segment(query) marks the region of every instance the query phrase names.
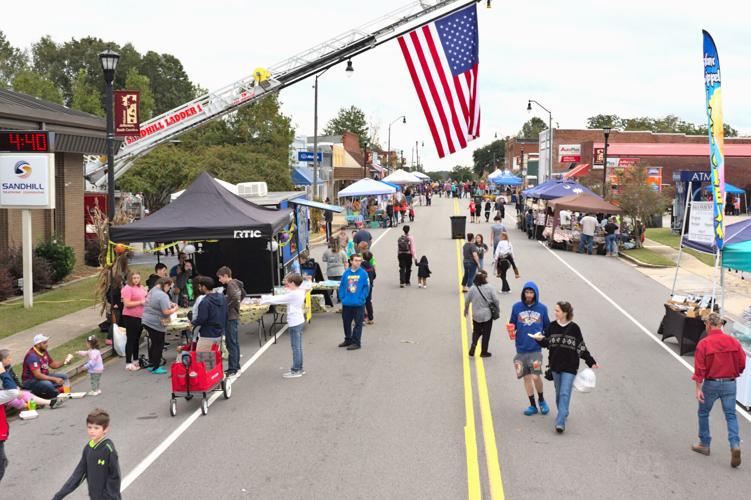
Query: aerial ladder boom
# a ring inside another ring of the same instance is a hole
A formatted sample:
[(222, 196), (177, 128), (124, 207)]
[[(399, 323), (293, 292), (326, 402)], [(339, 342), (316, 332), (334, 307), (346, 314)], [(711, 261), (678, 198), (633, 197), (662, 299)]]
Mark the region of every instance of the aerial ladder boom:
[[(417, 1), (389, 13), (356, 29), (351, 30), (297, 54), (265, 70), (256, 70), (253, 75), (244, 78), (213, 92), (204, 95), (140, 124), (140, 136), (125, 138), (115, 157), (115, 179), (128, 171), (136, 159), (154, 148), (204, 124), (220, 118), (272, 93), (294, 84), (318, 72), (340, 63), (451, 12), (481, 0), (433, 0), (429, 1)], [(87, 179), (100, 189), (107, 185), (106, 166), (94, 157), (87, 164)], [(433, 13), (434, 18), (424, 19)]]

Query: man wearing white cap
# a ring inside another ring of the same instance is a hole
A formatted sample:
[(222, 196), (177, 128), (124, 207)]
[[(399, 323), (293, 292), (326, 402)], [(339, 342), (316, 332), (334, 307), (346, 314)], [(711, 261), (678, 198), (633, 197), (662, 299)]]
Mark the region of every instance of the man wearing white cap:
[(61, 388), (68, 379), (67, 374), (49, 373), (50, 368), (56, 369), (68, 364), (69, 360), (66, 357), (65, 361), (54, 361), (48, 351), (48, 345), (49, 337), (42, 334), (38, 334), (33, 338), (34, 345), (27, 353), (23, 361), (22, 384), (23, 388), (30, 391), (37, 396), (47, 399), (54, 399), (59, 393)]

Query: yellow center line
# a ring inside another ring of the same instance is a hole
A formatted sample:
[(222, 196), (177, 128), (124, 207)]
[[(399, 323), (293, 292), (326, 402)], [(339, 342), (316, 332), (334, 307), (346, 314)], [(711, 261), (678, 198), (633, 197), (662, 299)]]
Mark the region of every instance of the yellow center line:
[[(477, 447), (471, 374), (467, 353), (469, 349), (467, 326), (467, 321), (464, 317), (465, 297), (459, 281), (459, 294), (462, 352), (464, 371), (465, 395), (465, 406), (467, 417), (467, 425), (465, 429), (465, 438), (467, 442), (468, 486), (470, 499), (480, 498), (479, 467), (477, 460)], [(478, 391), (485, 452), (491, 498), (495, 500), (503, 500), (505, 496), (499, 459), (486, 376), (482, 357), (476, 357), (475, 361)], [(456, 239), (457, 268), (460, 281), (463, 273), (463, 262), (461, 241)], [(454, 199), (454, 215), (459, 213), (458, 201)]]

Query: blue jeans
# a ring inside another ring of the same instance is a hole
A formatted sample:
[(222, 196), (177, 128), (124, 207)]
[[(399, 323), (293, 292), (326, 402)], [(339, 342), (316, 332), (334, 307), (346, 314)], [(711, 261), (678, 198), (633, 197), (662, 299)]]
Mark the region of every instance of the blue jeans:
[(557, 408), (556, 427), (565, 428), (566, 420), (569, 413), (569, 407), (572, 391), (573, 382), (575, 378), (575, 374), (564, 372), (558, 372), (552, 371), (556, 395), (556, 404)]
[[(357, 345), (361, 345), (361, 338), (364, 316), (364, 308), (361, 304), (360, 306), (342, 306), (342, 313), (343, 323), (345, 338), (345, 342)], [(354, 330), (352, 327), (352, 323), (354, 320)]]
[(461, 282), (462, 286), (471, 287), (473, 283), (474, 278), (477, 271), (477, 263), (473, 260), (464, 260), (463, 264), (464, 266), (464, 274)]
[(585, 243), (587, 246), (587, 251), (591, 256), (593, 249), (593, 236), (581, 234), (579, 244), (578, 251), (581, 253), (584, 249)]
[[(58, 388), (62, 386), (56, 386), (53, 382), (46, 380), (38, 380), (34, 379), (32, 380), (28, 380), (22, 384), (22, 388), (41, 398), (48, 399), (54, 399), (59, 393)], [(50, 373), (47, 376), (60, 378), (64, 380), (64, 381), (69, 379), (68, 374)]]
[(617, 253), (616, 236), (618, 235), (614, 234), (610, 234), (605, 236), (606, 250), (607, 253), (613, 254)]
[(238, 338), (238, 319), (227, 320), (226, 337), (225, 339), (228, 352), (228, 370), (233, 371), (240, 371), (240, 350)]
[(715, 381), (705, 380), (702, 387), (705, 403), (699, 403), (698, 411), (699, 427), (699, 435), (700, 443), (709, 448), (711, 441), (709, 425), (709, 415), (716, 400), (720, 398), (728, 429), (728, 437), (731, 448), (739, 448), (740, 443), (739, 430), (735, 406), (736, 402), (736, 381)]
[(304, 323), (294, 326), (290, 326), (288, 329), (288, 333), (290, 338), (293, 361), (291, 369), (292, 372), (298, 372), (303, 371), (303, 358), (302, 335), (304, 327)]

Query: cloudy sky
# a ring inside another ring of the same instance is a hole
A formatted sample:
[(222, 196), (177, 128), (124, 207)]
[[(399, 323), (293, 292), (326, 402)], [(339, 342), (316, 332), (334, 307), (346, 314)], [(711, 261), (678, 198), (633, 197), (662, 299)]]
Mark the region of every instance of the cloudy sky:
[[(332, 68), (319, 80), (319, 123), (321, 128), (342, 106), (357, 105), (379, 129), (380, 142), (386, 146), (388, 123), (404, 113), (408, 124), (395, 123), (391, 130), (392, 149), (402, 149), (409, 163), (416, 141), (425, 142), (419, 153), (428, 170), (450, 169), (457, 164), (471, 165), (471, 151), (501, 136), (516, 134), (530, 115), (526, 111), (527, 98), (536, 99), (553, 112), (554, 127), (583, 129), (588, 116), (600, 113), (628, 116), (660, 116), (671, 113), (698, 124), (705, 122), (701, 28), (709, 30), (717, 43), (722, 66), (725, 119), (743, 134), (751, 134), (748, 90), (751, 86), (750, 41), (745, 2), (718, 0), (711, 2), (662, 0), (611, 2), (590, 0), (503, 2), (495, 0), (490, 10), (478, 3), (480, 30), (480, 96), (482, 111), (482, 136), (462, 152), (439, 160), (396, 41), (385, 44), (354, 59), (355, 76), (346, 79), (343, 65)], [(69, 0), (65, 2), (46, 2), (31, 10), (19, 2), (5, 7), (3, 29), (14, 46), (28, 47), (46, 33), (58, 42), (91, 35), (123, 44), (131, 41), (141, 53), (151, 50), (174, 54), (182, 61), (192, 81), (213, 90), (250, 74), (256, 66), (268, 67), (325, 40), (362, 25), (406, 4), (408, 0), (381, 0), (377, 2), (334, 0), (242, 1), (238, 0), (101, 2), (93, 0)], [(282, 92), (283, 111), (291, 117), (298, 134), (313, 134), (313, 91), (311, 78)], [(547, 115), (537, 110), (536, 114), (547, 121)]]

